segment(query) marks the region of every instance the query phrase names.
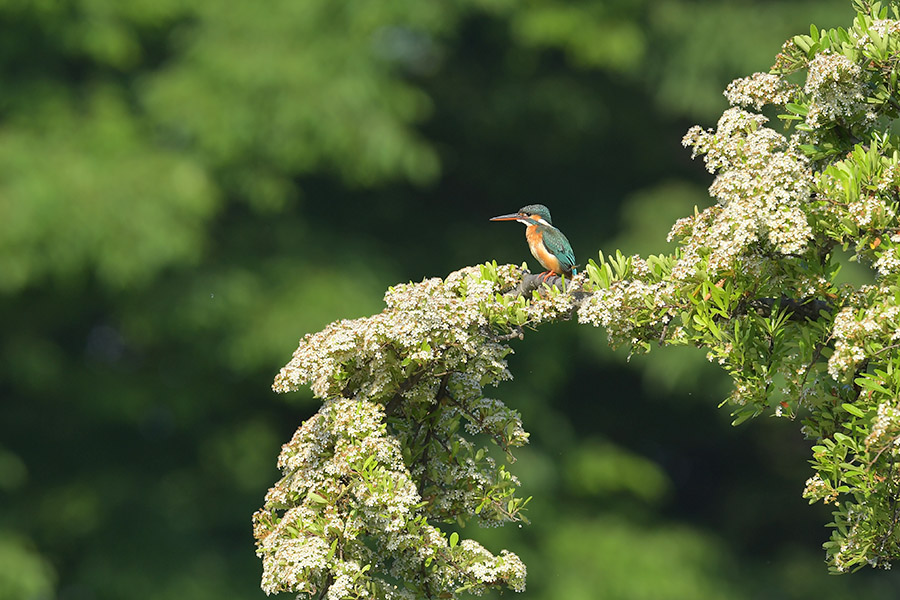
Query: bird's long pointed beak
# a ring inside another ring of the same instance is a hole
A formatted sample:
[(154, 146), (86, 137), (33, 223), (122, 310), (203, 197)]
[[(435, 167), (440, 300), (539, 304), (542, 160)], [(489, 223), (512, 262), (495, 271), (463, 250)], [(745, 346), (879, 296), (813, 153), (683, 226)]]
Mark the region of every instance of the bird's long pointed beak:
[(503, 215), (494, 217), (489, 220), (491, 221), (504, 221), (519, 220), (522, 216), (517, 213), (513, 213), (511, 214)]

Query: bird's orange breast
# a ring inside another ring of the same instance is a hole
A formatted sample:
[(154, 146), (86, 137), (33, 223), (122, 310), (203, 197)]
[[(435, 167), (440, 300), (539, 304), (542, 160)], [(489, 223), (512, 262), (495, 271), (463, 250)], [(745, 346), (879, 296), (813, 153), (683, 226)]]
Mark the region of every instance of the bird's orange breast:
[(544, 268), (558, 274), (562, 274), (560, 263), (556, 256), (549, 252), (543, 243), (542, 236), (538, 229), (538, 225), (530, 225), (526, 227), (526, 237), (530, 250), (532, 254)]

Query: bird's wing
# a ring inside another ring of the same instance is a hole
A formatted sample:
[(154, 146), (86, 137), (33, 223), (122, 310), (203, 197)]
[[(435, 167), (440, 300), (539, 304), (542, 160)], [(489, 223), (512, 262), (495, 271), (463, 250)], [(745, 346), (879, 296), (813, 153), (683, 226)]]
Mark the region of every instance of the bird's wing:
[(548, 251), (557, 257), (561, 266), (565, 271), (569, 271), (576, 265), (574, 253), (569, 242), (563, 233), (554, 227), (548, 227), (543, 234), (543, 242)]

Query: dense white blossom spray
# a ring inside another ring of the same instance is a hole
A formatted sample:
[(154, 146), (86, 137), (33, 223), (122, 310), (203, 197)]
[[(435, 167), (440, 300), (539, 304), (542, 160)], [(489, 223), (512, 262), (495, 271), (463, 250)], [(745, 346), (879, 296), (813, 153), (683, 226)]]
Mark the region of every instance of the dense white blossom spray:
[[(527, 499), (517, 496), (518, 481), (505, 465), (529, 438), (518, 413), (484, 391), (511, 377), (505, 359), (526, 328), (567, 319), (605, 328), (611, 345), (647, 353), (653, 346), (688, 345), (701, 348), (734, 379), (730, 399), (735, 424), (762, 413), (797, 420), (811, 444), (813, 472), (802, 493), (810, 500), (834, 504), (833, 536), (825, 545), (830, 568), (839, 573), (869, 565), (887, 568), (900, 557), (900, 142), (894, 132), (900, 115), (900, 16), (896, 7), (855, 0), (859, 13), (851, 26), (797, 36), (785, 43), (771, 70), (732, 82), (725, 92), (731, 105), (713, 129), (691, 128), (683, 140), (715, 176), (710, 187), (711, 205), (675, 223), (669, 237), (679, 245), (674, 254), (645, 257), (602, 254), (567, 282), (564, 293), (514, 266), (488, 264), (388, 290), (385, 311), (366, 319), (336, 322), (304, 339), (275, 380), (274, 389), (284, 393), (308, 384), (324, 404), (284, 447), (277, 462), (283, 473), (254, 519), (264, 590), (324, 598), (449, 598), (494, 588), (524, 590), (526, 567), (512, 551), (492, 552), (454, 530), (470, 521), (490, 526), (523, 520)], [(871, 282), (863, 285), (838, 284), (836, 276), (846, 256), (871, 267)]]

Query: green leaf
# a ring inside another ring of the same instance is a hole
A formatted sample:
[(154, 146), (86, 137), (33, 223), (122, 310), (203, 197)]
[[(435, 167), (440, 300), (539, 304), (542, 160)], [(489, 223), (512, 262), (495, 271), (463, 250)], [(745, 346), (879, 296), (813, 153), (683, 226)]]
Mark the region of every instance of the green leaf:
[(807, 106), (795, 103), (789, 103), (784, 106), (788, 111), (796, 115), (806, 116), (810, 110)]
[(452, 532), (449, 538), (449, 546), (450, 548), (454, 548), (458, 543), (459, 539), (459, 534), (456, 532)]
[(330, 560), (335, 554), (337, 549), (338, 539), (335, 539), (332, 543), (330, 547), (329, 551), (327, 555), (326, 560)]
[(322, 496), (314, 492), (309, 492), (306, 497), (311, 501), (315, 503), (322, 504), (326, 504), (328, 501)]
[(796, 46), (805, 52), (809, 52), (812, 45), (812, 39), (808, 36), (798, 35), (793, 37), (793, 41)]
[(848, 442), (852, 442), (852, 439), (848, 436), (839, 432), (835, 432), (834, 435), (835, 440), (839, 442), (844, 444), (848, 444)]
[(859, 408), (852, 404), (844, 403), (840, 406), (844, 409), (843, 410), (859, 418), (862, 418), (866, 415)]

